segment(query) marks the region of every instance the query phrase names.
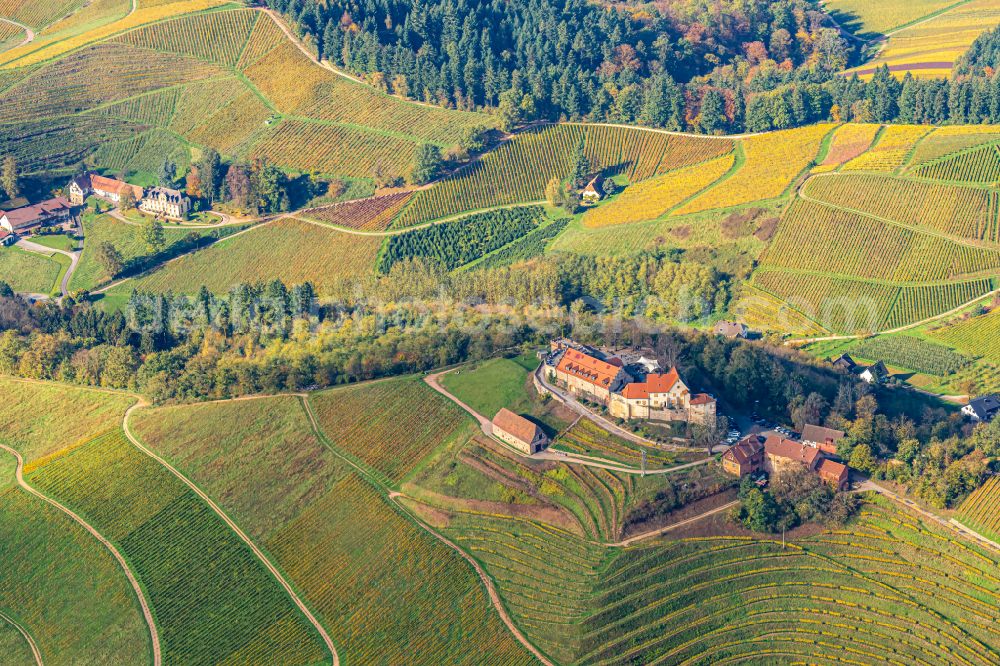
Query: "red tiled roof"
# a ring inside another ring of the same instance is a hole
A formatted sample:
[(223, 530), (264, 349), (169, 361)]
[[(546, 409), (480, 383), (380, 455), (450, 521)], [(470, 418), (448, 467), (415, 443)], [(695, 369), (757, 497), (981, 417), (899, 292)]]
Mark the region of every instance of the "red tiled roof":
[(633, 382), (625, 386), (621, 393), (627, 399), (643, 399), (648, 398), (650, 394), (659, 393), (668, 393), (680, 379), (676, 367), (672, 367), (668, 373), (656, 373), (647, 375), (644, 382)]
[(792, 460), (811, 466), (821, 454), (819, 449), (803, 445), (797, 442), (772, 435), (765, 442), (765, 450), (767, 454)]
[(623, 389), (621, 393), (624, 398), (632, 400), (637, 399), (649, 399), (649, 392), (647, 389), (646, 384), (633, 382), (626, 385)]
[(532, 442), (538, 434), (539, 428), (536, 424), (521, 416), (503, 407), (496, 415), (492, 422), (494, 427), (512, 435), (518, 439), (528, 444)]
[(610, 389), (613, 381), (620, 371), (618, 367), (571, 348), (566, 350), (562, 358), (557, 366), (557, 370), (567, 374), (584, 380), (601, 388)]
[(847, 480), (849, 475), (848, 467), (840, 463), (827, 459), (823, 459), (817, 469), (818, 473), (823, 479), (840, 483)]
[(710, 404), (716, 401), (709, 394), (700, 393), (702, 394), (695, 394), (690, 401), (690, 405), (697, 405)]
[(0, 228), (0, 242), (9, 236), (12, 233), (3, 228)]
[(141, 187), (131, 185), (119, 180), (97, 175), (90, 176), (92, 189), (120, 194), (126, 189), (131, 187), (134, 197), (138, 200), (142, 198), (144, 193)]
[(738, 442), (726, 452), (725, 456), (731, 458), (741, 465), (749, 463), (752, 457), (759, 454), (763, 447), (760, 437), (756, 435), (749, 435)]

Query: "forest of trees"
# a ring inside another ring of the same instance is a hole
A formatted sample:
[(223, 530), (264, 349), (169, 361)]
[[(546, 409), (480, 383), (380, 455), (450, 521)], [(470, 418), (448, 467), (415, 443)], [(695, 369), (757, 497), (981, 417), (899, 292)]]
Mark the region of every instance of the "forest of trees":
[(505, 129), (536, 120), (609, 121), (711, 133), (782, 129), (824, 120), (870, 122), (961, 123), (1000, 122), (1000, 82), (996, 75), (1000, 40), (995, 30), (980, 36), (958, 66), (956, 79), (896, 80), (882, 69), (868, 82), (839, 73), (863, 59), (854, 42), (844, 38), (815, 0), (678, 2), (643, 5), (611, 5), (575, 0), (498, 1), (474, 0), (369, 0), (267, 0), (268, 5), (293, 19), (317, 53), (335, 65), (361, 75), (381, 90), (454, 108), (496, 110)]

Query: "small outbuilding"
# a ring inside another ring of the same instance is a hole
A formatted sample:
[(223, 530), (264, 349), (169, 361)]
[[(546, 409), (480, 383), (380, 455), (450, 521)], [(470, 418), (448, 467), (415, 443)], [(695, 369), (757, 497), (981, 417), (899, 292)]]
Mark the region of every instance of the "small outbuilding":
[(548, 438), (539, 426), (533, 422), (503, 407), (496, 415), (492, 421), (492, 431), (494, 436), (518, 450), (530, 455), (538, 452), (548, 444)]
[(823, 459), (817, 468), (817, 472), (821, 479), (831, 485), (838, 491), (843, 491), (847, 489), (849, 482), (849, 470), (847, 466), (829, 459)]

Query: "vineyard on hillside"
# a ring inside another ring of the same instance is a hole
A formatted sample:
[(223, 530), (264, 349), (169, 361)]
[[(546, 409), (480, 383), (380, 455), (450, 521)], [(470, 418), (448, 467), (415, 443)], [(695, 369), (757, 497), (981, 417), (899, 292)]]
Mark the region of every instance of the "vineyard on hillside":
[(413, 140), (371, 132), (350, 127), (319, 124), (311, 122), (286, 119), (253, 148), (250, 158), (266, 158), (273, 162), (307, 172), (311, 171), (355, 177), (370, 177), (378, 169), (387, 174), (401, 177), (405, 175), (412, 161), (417, 145)]
[[(312, 394), (310, 398), (323, 432), (335, 446), (377, 470), (393, 482), (398, 482), (417, 466), (425, 456), (445, 444), (454, 444), (467, 435), (469, 421), (464, 411), (429, 387), (418, 377), (407, 377)], [(370, 410), (373, 405), (384, 405), (386, 409), (375, 413)]]
[(810, 663), (939, 663), (992, 664), (1000, 633), (992, 619), (1000, 596), (1000, 579), (995, 578), (996, 559), (879, 500), (870, 499), (857, 523), (783, 545), (778, 539), (743, 537), (686, 538), (608, 552), (567, 532), (524, 519), (456, 511), (449, 516), (448, 535), (479, 558), (494, 578), (515, 622), (540, 648), (563, 664), (769, 663), (797, 660)]
[(120, 431), (114, 431), (66, 454), (48, 461), (30, 475), (30, 483), (77, 512), (119, 548), (135, 572), (156, 611), (164, 660), (181, 663), (219, 663), (226, 660), (274, 662), (282, 659), (314, 664), (328, 657), (319, 636), (247, 546), (188, 487), (153, 460), (130, 445)]
[(263, 282), (279, 279), (289, 285), (311, 282), (322, 295), (331, 295), (351, 286), (354, 281), (372, 275), (376, 256), (382, 239), (348, 234), (321, 225), (285, 218), (253, 229), (230, 240), (225, 240), (166, 264), (118, 289), (129, 294), (133, 288), (163, 293), (169, 292), (195, 294), (203, 284), (214, 293), (224, 293), (237, 284)]
[[(914, 23), (893, 34), (874, 60), (862, 66), (866, 70), (886, 64), (891, 67), (896, 76), (901, 77), (908, 71), (918, 78), (937, 77), (949, 78), (952, 72), (951, 64), (963, 55), (977, 37), (989, 27), (994, 27), (998, 9), (997, 0), (972, 0), (964, 3), (950, 3), (952, 8), (928, 21)], [(877, 3), (875, 7), (880, 7), (885, 3)]]
[(62, 268), (58, 262), (41, 254), (26, 251), (16, 247), (5, 247), (0, 250), (0, 274), (5, 282), (16, 292), (48, 294), (59, 285), (56, 284)]
[(839, 333), (876, 332), (916, 323), (931, 317), (946, 313), (991, 291), (993, 287), (991, 279), (984, 279), (936, 284), (899, 286), (892, 284), (834, 277), (819, 273), (803, 273), (763, 269), (754, 274), (753, 285), (787, 302), (806, 316), (829, 330)]
[(579, 454), (607, 459), (638, 469), (642, 463), (643, 457), (640, 449), (645, 448), (647, 452), (647, 464), (649, 469), (668, 467), (678, 464), (679, 456), (675, 453), (650, 447), (640, 447), (629, 441), (611, 434), (588, 419), (583, 419), (556, 439), (551, 446), (557, 449)]
[(573, 152), (579, 141), (583, 138), (585, 153), (592, 164), (608, 174), (623, 174), (632, 182), (709, 160), (733, 150), (733, 141), (722, 139), (682, 137), (653, 131), (613, 126), (565, 124), (533, 128), (521, 133), (444, 181), (427, 190), (419, 192), (398, 219), (397, 226), (408, 226), (462, 212), (508, 204), (543, 200), (545, 185), (553, 178), (565, 178), (570, 170)]
[(831, 170), (857, 157), (869, 148), (881, 128), (879, 124), (859, 124), (851, 123), (840, 126), (833, 134), (829, 150), (824, 160), (820, 163), (819, 168), (826, 170)]
[[(152, 660), (148, 629), (139, 611), (135, 595), (118, 563), (100, 543), (65, 514), (14, 485), (14, 457), (0, 450), (0, 560), (4, 562), (3, 577), (0, 581), (0, 610), (13, 614), (33, 633), (45, 663), (125, 663)], [(29, 651), (27, 661), (18, 661), (10, 651), (5, 651), (1, 660), (7, 663), (35, 663)], [(94, 641), (95, 630), (101, 633), (102, 640)], [(0, 628), (8, 625), (0, 617)]]
[(895, 282), (928, 282), (1000, 270), (1000, 252), (952, 242), (942, 237), (926, 234), (864, 216), (799, 199), (794, 202), (782, 220), (774, 240), (761, 259), (761, 266), (831, 273), (846, 276)]
[(994, 309), (988, 313), (947, 323), (943, 326), (929, 331), (930, 336), (963, 352), (996, 363), (1000, 363), (1000, 309)]
[(471, 215), (458, 220), (438, 224), (389, 237), (381, 251), (377, 268), (383, 274), (388, 273), (394, 264), (410, 259), (418, 258), (438, 263), (448, 271), (472, 262), (526, 236), (540, 226), (546, 220), (544, 208), (537, 206), (504, 209)]
[[(111, 393), (64, 384), (28, 382), (0, 376), (0, 391), (8, 395), (17, 395), (19, 399), (0, 411), (0, 441), (18, 450), (25, 459), (25, 473), (29, 472), (37, 462), (69, 446), (88, 441), (97, 435), (119, 425), (126, 410), (137, 398), (126, 394)], [(74, 419), (64, 418), (63, 414), (74, 414)], [(47, 410), (40, 410), (37, 405), (47, 405)]]
[[(224, 509), (271, 553), (331, 634), (341, 659), (355, 663), (460, 664), (472, 666), (482, 663), (527, 664), (526, 654), (502, 626), (474, 572), (453, 551), (440, 544), (386, 503), (385, 498), (348, 469), (336, 454), (315, 438), (298, 397), (287, 397), (170, 407), (138, 413), (136, 427), (145, 444), (173, 459), (183, 471), (222, 503)], [(393, 410), (392, 396), (383, 396), (381, 407)]]
[(39, 29), (63, 17), (81, 5), (84, 0), (0, 0), (0, 16), (12, 19), (35, 29)]
[(974, 188), (918, 182), (874, 174), (870, 175), (825, 175), (812, 178), (803, 187), (803, 195), (834, 205), (917, 227), (923, 226), (958, 237), (1000, 243), (1000, 229), (997, 222), (998, 196), (996, 191)]
[(955, 155), (985, 144), (1000, 141), (1000, 126), (982, 125), (955, 125), (935, 128), (927, 137), (918, 144), (913, 154), (912, 164), (914, 169), (926, 163)]
[(970, 495), (958, 509), (959, 518), (970, 527), (977, 530), (981, 530), (985, 537), (996, 540), (1000, 538), (1000, 477), (991, 477), (979, 488)]
[(700, 164), (695, 165), (657, 176), (628, 187), (613, 200), (589, 211), (583, 217), (584, 226), (594, 228), (610, 226), (655, 219), (666, 215), (671, 209), (710, 186), (731, 170), (736, 157), (731, 154)]
[(183, 17), (128, 32), (112, 40), (159, 52), (167, 52), (190, 56), (232, 67), (236, 66), (254, 26), (261, 16), (259, 12), (247, 9), (242, 9)]
[(797, 176), (816, 159), (822, 142), (834, 125), (822, 123), (801, 128), (774, 132), (741, 140), (746, 161), (735, 174), (723, 183), (710, 189), (676, 211), (679, 215), (740, 205), (781, 196)]
[(995, 144), (990, 144), (958, 155), (950, 158), (924, 165), (912, 170), (912, 175), (927, 178), (950, 181), (962, 181), (981, 184), (992, 184), (1000, 180), (1000, 148)]
[(918, 141), (931, 131), (930, 127), (915, 125), (889, 125), (882, 130), (874, 146), (864, 153), (844, 165), (841, 170), (878, 171), (891, 172), (903, 165), (906, 159)]
[(408, 202), (414, 193), (405, 191), (392, 194), (372, 197), (356, 201), (350, 201), (302, 211), (299, 216), (337, 226), (366, 231), (383, 231), (387, 229), (392, 219)]

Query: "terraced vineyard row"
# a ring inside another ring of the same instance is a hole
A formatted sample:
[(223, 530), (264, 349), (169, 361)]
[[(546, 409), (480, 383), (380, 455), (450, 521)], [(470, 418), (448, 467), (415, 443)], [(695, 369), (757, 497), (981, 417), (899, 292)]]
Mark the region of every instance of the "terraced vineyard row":
[(974, 529), (981, 530), (984, 536), (994, 540), (1000, 538), (1000, 477), (991, 477), (965, 500), (959, 509), (960, 520)]
[(680, 215), (739, 205), (781, 196), (792, 183), (795, 178), (816, 159), (824, 137), (833, 129), (833, 124), (821, 124), (770, 133), (741, 140), (746, 161), (737, 172), (723, 183), (710, 189), (676, 211)]
[(747, 325), (755, 330), (766, 331), (774, 330), (802, 337), (828, 335), (828, 331), (780, 299), (755, 287), (751, 284), (745, 284), (743, 298), (736, 304), (735, 311)]
[(643, 459), (641, 449), (645, 449), (648, 468), (673, 466), (679, 462), (677, 454), (652, 447), (640, 447), (624, 439), (614, 436), (587, 419), (583, 419), (570, 429), (559, 436), (552, 444), (556, 448), (588, 456), (599, 457), (618, 462), (639, 469)]
[(103, 167), (120, 171), (141, 171), (156, 175), (165, 158), (171, 160), (181, 172), (186, 170), (190, 162), (190, 149), (179, 138), (164, 130), (155, 128), (140, 135), (121, 141), (106, 143), (100, 146), (94, 153), (94, 160)]
[(964, 238), (1000, 243), (1000, 227), (997, 222), (998, 194), (992, 190), (910, 181), (883, 175), (836, 175), (818, 176), (810, 179), (803, 188), (804, 195), (837, 206), (841, 206), (916, 227), (925, 226), (941, 232)]
[(127, 45), (107, 43), (86, 48), (40, 69), (0, 95), (0, 122), (8, 123), (29, 121), (48, 116), (60, 116), (90, 109), (102, 103), (126, 99), (161, 88), (200, 80), (222, 74), (221, 70), (215, 65), (179, 55), (151, 53)]
[(585, 152), (592, 163), (608, 172), (625, 174), (632, 183), (662, 173), (708, 160), (732, 151), (733, 143), (727, 140), (675, 136), (638, 129), (607, 126), (556, 125), (537, 128), (522, 133), (448, 179), (418, 194), (397, 220), (397, 226), (406, 226), (471, 210), (515, 203), (543, 200), (546, 183), (553, 178), (563, 178), (568, 175), (574, 150), (581, 137), (585, 142)]
[(0, 16), (12, 19), (35, 29), (40, 28), (64, 16), (75, 8), (82, 4), (81, 0), (0, 0)]
[(954, 125), (938, 127), (919, 143), (913, 154), (912, 165), (919, 165), (957, 154), (983, 144), (1000, 141), (1000, 127), (988, 125)]
[[(68, 516), (16, 486), (14, 478), (15, 460), (8, 452), (0, 451), (0, 557), (4, 571), (0, 579), (0, 609), (8, 618), (12, 614), (33, 633), (45, 663), (59, 663), (151, 661), (151, 648), (148, 630), (138, 609), (134, 593), (119, 565), (105, 548)], [(0, 648), (4, 663), (19, 664), (35, 663), (24, 639), (0, 616)], [(24, 660), (19, 660), (13, 645), (24, 646)], [(14, 632), (13, 643), (4, 640), (6, 629)], [(96, 632), (102, 635), (102, 641), (93, 641)]]
[(912, 170), (912, 174), (920, 177), (951, 181), (963, 181), (981, 184), (992, 184), (1000, 180), (1000, 148), (995, 143), (946, 159), (923, 165)]
[(554, 526), (591, 539), (618, 541), (622, 531), (629, 494), (634, 490), (634, 479), (629, 475), (616, 473), (605, 469), (551, 462), (531, 464), (515, 454), (497, 446), (477, 440), (463, 449), (462, 459), (488, 478), (512, 487), (520, 487), (526, 482), (534, 489), (529, 492), (534, 500), (562, 508), (561, 518)]
[(122, 141), (135, 137), (139, 132), (139, 128), (132, 124), (117, 120), (85, 116), (69, 116), (56, 119), (40, 120), (28, 123), (0, 125), (0, 153), (13, 155), (17, 160), (19, 167), (25, 171), (41, 171), (61, 169), (81, 162), (99, 147), (109, 142)]
[(325, 645), (278, 584), (239, 538), (182, 482), (129, 444), (120, 431), (114, 431), (43, 465), (30, 475), (30, 483), (74, 510), (119, 547), (140, 580), (156, 615), (165, 663), (219, 663), (226, 660), (272, 662), (285, 660), (308, 664), (326, 660)]
[(725, 537), (690, 538), (621, 550), (603, 550), (573, 535), (524, 519), (458, 512), (451, 513), (446, 533), (482, 561), (495, 580), (516, 623), (543, 650), (562, 664), (669, 664), (772, 663), (798, 659), (814, 663), (993, 664), (1000, 634), (995, 618), (1000, 589), (996, 559), (871, 497), (857, 523), (789, 544), (763, 538)]
[(301, 216), (334, 225), (366, 231), (382, 231), (387, 229), (392, 219), (410, 199), (414, 193), (407, 191), (387, 195), (373, 197), (357, 201), (350, 201), (302, 211)]
[(295, 120), (285, 120), (276, 129), (255, 145), (251, 154), (252, 158), (266, 157), (273, 162), (308, 172), (314, 170), (325, 173), (357, 177), (370, 177), (377, 168), (390, 175), (402, 176), (406, 174), (416, 148), (416, 143), (408, 139), (388, 135), (378, 134), (346, 126), (334, 126)]
[(845, 279), (814, 273), (797, 273), (764, 269), (754, 275), (754, 285), (784, 300), (808, 317), (829, 330), (840, 333), (875, 332), (892, 329), (917, 322), (950, 311), (991, 291), (992, 283), (990, 279), (983, 279), (932, 285), (899, 286), (891, 284)]
[(445, 534), (483, 563), (495, 582), (514, 621), (540, 649), (561, 663), (573, 663), (580, 650), (581, 623), (590, 611), (592, 590), (599, 579), (599, 567), (608, 554), (606, 549), (549, 526), (522, 519), (457, 513), (452, 516)]
[(771, 245), (761, 259), (761, 266), (831, 273), (853, 277), (901, 282), (942, 280), (1000, 269), (1000, 251), (983, 249), (955, 243), (940, 237), (922, 233), (867, 217), (799, 199), (788, 210)]

